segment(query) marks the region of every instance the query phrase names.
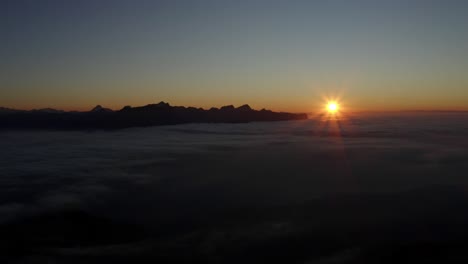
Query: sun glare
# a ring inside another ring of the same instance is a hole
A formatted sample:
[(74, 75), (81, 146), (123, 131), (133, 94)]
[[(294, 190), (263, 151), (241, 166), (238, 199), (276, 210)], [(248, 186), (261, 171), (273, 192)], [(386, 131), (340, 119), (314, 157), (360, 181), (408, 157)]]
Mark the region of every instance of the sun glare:
[(338, 110), (338, 104), (335, 102), (329, 102), (327, 105), (327, 109), (329, 113), (336, 113)]

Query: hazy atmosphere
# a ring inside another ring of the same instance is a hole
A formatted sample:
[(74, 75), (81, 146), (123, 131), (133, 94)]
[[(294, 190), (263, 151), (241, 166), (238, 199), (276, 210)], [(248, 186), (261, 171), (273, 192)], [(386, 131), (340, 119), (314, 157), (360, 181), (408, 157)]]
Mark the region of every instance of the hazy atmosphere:
[(178, 105), (201, 107), (249, 104), (255, 108), (266, 108), (279, 111), (314, 112), (322, 96), (343, 96), (349, 108), (360, 110), (468, 110), (468, 78), (466, 72), (468, 65), (468, 2), (455, 0), (441, 1), (372, 1), (368, 0), (346, 1), (281, 1), (277, 0), (227, 1), (197, 0), (145, 1), (103, 0), (63, 1), (3, 0), (0, 15), (0, 30), (3, 40), (0, 46), (0, 106), (24, 109), (53, 107), (68, 110), (88, 110), (99, 104), (118, 110), (125, 105), (142, 105), (163, 100)]

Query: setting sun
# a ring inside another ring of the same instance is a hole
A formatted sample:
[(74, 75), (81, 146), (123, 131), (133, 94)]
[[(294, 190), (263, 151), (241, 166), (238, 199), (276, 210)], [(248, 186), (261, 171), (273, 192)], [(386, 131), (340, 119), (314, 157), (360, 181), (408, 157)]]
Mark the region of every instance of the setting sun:
[(337, 112), (338, 110), (338, 104), (335, 102), (330, 102), (327, 104), (327, 108), (328, 112), (333, 113)]

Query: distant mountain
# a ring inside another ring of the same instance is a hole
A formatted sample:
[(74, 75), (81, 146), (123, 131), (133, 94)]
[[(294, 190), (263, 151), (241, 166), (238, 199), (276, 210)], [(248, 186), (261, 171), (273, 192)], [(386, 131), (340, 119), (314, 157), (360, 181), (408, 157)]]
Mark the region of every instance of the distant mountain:
[(65, 113), (65, 111), (56, 109), (50, 108), (34, 109), (29, 111), (25, 110), (12, 109), (3, 107), (0, 107), (0, 114), (4, 114), (19, 113), (35, 112), (36, 113)]
[(38, 109), (30, 110), (34, 112), (47, 113), (65, 113), (65, 111), (61, 110), (59, 110), (51, 108), (45, 108), (41, 109)]
[(247, 104), (245, 104), (237, 108), (239, 111), (252, 111), (252, 108)]
[(23, 110), (9, 109), (11, 108), (0, 107), (0, 114), (9, 114), (13, 113), (24, 112)]
[(100, 105), (98, 105), (94, 107), (90, 112), (95, 112), (93, 113), (102, 112), (112, 112), (114, 111), (108, 108), (104, 108)]
[(0, 129), (58, 129), (65, 130), (110, 129), (118, 129), (132, 127), (167, 125), (171, 125), (187, 123), (242, 123), (258, 121), (278, 121), (307, 119), (307, 114), (298, 114), (279, 112), (275, 112), (263, 109), (259, 111), (253, 109), (246, 104), (236, 108), (232, 105), (224, 106), (220, 108), (212, 108), (205, 110), (201, 108), (177, 106), (172, 106), (168, 103), (164, 102), (135, 107), (126, 106), (116, 112), (98, 105), (88, 112), (67, 112), (49, 108), (29, 111), (13, 110), (5, 108), (0, 108)]

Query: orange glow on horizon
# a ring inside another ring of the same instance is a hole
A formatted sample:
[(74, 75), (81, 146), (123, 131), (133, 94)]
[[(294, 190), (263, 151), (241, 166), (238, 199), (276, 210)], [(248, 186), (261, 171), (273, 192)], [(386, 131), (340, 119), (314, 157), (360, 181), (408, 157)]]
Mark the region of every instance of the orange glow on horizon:
[[(213, 107), (219, 107), (232, 104), (236, 107), (240, 106), (244, 104), (249, 104), (253, 109), (260, 110), (263, 108), (278, 112), (284, 112), (333, 115), (341, 115), (346, 113), (363, 112), (387, 112), (436, 111), (468, 111), (468, 108), (461, 103), (445, 101), (444, 102), (428, 101), (428, 102), (416, 99), (409, 103), (402, 101), (396, 102), (396, 98), (388, 98), (388, 100), (378, 100), (370, 101), (362, 99), (358, 100), (354, 97), (344, 99), (343, 95), (324, 96), (323, 94), (310, 97), (298, 98), (289, 98), (281, 100), (269, 100), (265, 99), (259, 100), (237, 99), (233, 100), (222, 98), (218, 100), (210, 100), (206, 99), (194, 100), (170, 98), (157, 98), (153, 100), (127, 99), (112, 100), (108, 99), (104, 100), (97, 99), (89, 100), (81, 100), (80, 98), (74, 101), (71, 100), (31, 102), (27, 101), (17, 103), (12, 101), (0, 103), (0, 107), (24, 110), (51, 108), (68, 111), (88, 111), (97, 105), (115, 110), (120, 110), (126, 105), (131, 105), (132, 107), (141, 106), (162, 101), (168, 102), (173, 106), (189, 106), (206, 109)], [(334, 103), (336, 106), (330, 105)]]

